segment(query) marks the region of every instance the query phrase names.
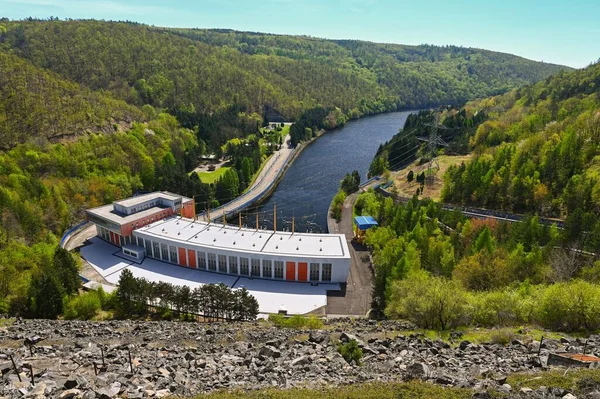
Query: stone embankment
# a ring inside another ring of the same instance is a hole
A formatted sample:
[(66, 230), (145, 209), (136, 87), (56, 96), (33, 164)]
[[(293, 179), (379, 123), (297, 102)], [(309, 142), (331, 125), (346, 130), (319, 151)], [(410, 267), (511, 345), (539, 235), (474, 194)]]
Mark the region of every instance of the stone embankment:
[[(484, 390), (504, 392), (511, 397), (564, 397), (570, 393), (562, 389), (548, 388), (515, 392), (505, 383), (506, 375), (516, 372), (537, 372), (543, 369), (549, 351), (562, 350), (581, 352), (584, 341), (545, 340), (538, 358), (539, 341), (526, 343), (515, 341), (507, 345), (469, 343), (454, 334), (455, 345), (402, 333), (413, 327), (406, 322), (376, 322), (363, 319), (330, 322), (323, 330), (304, 331), (275, 328), (264, 322), (241, 324), (207, 324), (160, 322), (117, 321), (103, 322), (19, 321), (12, 325), (0, 328), (0, 366), (2, 373), (1, 398), (104, 398), (123, 397), (132, 398), (184, 396), (221, 389), (256, 389), (264, 387), (288, 388), (297, 386), (314, 387), (373, 381), (396, 381), (416, 378), (443, 385), (473, 388), (474, 397), (488, 397)], [(355, 338), (364, 353), (361, 365), (348, 364), (337, 351), (339, 342)], [(594, 336), (587, 342), (587, 353), (600, 352), (600, 336)], [(19, 374), (15, 373), (11, 357), (14, 361)]]

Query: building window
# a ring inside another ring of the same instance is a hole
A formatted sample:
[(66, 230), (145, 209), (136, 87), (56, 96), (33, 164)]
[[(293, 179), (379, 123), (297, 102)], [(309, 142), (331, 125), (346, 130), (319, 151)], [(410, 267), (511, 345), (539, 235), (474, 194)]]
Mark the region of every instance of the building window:
[(219, 255), (218, 258), (219, 268), (219, 272), (226, 273), (227, 273), (227, 256), (225, 255)]
[(332, 264), (330, 263), (323, 263), (322, 266), (322, 281), (331, 281), (332, 269)]
[(150, 251), (151, 251), (151, 247), (150, 240), (146, 239), (145, 241), (144, 239), (144, 247), (146, 248), (147, 252)]
[(319, 281), (319, 273), (320, 275), (319, 265), (318, 263), (310, 263), (310, 281)]
[(274, 261), (274, 278), (277, 279), (283, 279), (284, 277), (283, 261), (276, 261), (278, 260)]
[(216, 271), (216, 254), (212, 253), (208, 253), (208, 270), (212, 271)]
[(262, 273), (262, 277), (265, 278), (272, 278), (272, 261), (270, 260), (263, 260), (262, 263), (263, 268)]
[(198, 267), (201, 269), (206, 270), (207, 266), (206, 261), (206, 256), (205, 252), (198, 251), (197, 253), (198, 261)]
[(232, 274), (239, 274), (237, 258), (236, 256), (229, 256), (229, 273)]
[(165, 261), (168, 261), (168, 247), (166, 244), (162, 244), (161, 242), (161, 259)]
[(260, 277), (260, 260), (258, 259), (252, 259), (251, 262), (251, 276), (256, 277)]
[(153, 250), (153, 257), (156, 258), (160, 258), (160, 252), (159, 243), (157, 242), (152, 242)]
[(247, 258), (240, 258), (240, 274), (245, 276), (249, 275), (249, 259)]
[(173, 246), (171, 246), (169, 247), (170, 251), (170, 261), (173, 263), (177, 263), (177, 247)]

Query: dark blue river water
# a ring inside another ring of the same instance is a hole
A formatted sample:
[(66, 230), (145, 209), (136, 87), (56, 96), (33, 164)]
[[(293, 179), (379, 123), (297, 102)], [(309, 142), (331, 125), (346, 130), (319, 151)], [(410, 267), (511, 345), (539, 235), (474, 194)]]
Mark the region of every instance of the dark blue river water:
[[(403, 127), (406, 119), (410, 112), (394, 112), (365, 118), (350, 122), (343, 127), (326, 133), (305, 148), (288, 170), (271, 196), (260, 205), (259, 212), (260, 225), (267, 229), (273, 229), (273, 206), (277, 204), (277, 230), (291, 229), (292, 216), (295, 216), (295, 231), (327, 232), (327, 212), (332, 199), (339, 188), (340, 182), (346, 173), (358, 170), (361, 177), (361, 182), (365, 181), (369, 166), (380, 144), (386, 142)], [(248, 225), (255, 225), (255, 217), (251, 216), (247, 221)]]

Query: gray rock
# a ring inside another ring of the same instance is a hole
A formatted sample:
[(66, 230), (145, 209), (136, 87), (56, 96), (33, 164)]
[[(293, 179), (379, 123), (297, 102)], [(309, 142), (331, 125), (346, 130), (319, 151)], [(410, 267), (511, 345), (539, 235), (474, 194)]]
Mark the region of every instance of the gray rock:
[(411, 376), (413, 378), (419, 378), (424, 379), (428, 378), (430, 374), (430, 370), (428, 366), (424, 363), (416, 362), (417, 363), (413, 363), (407, 367), (407, 371)]
[(263, 347), (262, 347), (259, 353), (260, 356), (272, 358), (277, 358), (281, 357), (281, 352), (277, 349), (271, 346), (267, 345)]

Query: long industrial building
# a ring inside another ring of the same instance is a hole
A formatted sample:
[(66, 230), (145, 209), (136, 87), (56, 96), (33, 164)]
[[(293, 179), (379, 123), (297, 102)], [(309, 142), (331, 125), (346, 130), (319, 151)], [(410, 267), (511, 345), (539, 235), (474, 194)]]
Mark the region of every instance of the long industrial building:
[(194, 217), (194, 205), (191, 199), (166, 192), (157, 192), (130, 198), (86, 211), (88, 220), (96, 224), (97, 233), (100, 238), (122, 248), (122, 255), (138, 262), (142, 261), (146, 256), (177, 265), (216, 273), (266, 279), (312, 282), (332, 282), (345, 283), (349, 275), (350, 255), (345, 236), (341, 234), (321, 234), (286, 232), (243, 228), (230, 225), (196, 221)]

